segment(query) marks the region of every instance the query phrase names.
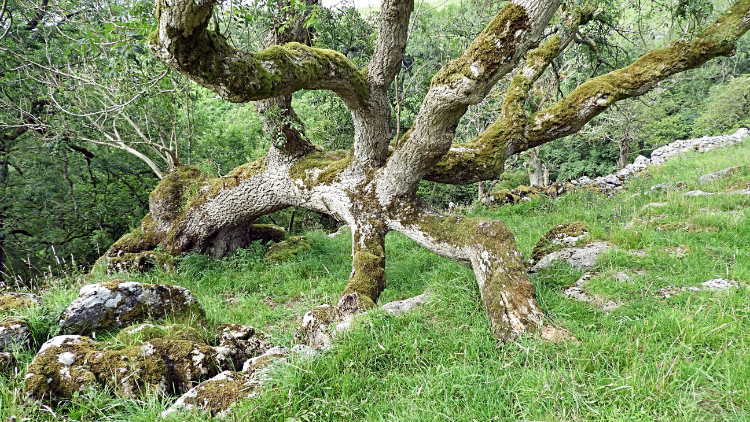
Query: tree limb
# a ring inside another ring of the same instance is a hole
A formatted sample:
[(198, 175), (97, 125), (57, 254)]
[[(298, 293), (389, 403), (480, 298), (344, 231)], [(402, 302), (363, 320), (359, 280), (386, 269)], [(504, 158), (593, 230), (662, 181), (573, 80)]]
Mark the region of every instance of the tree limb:
[(178, 0), (171, 2), (159, 0), (157, 4), (157, 29), (149, 37), (149, 45), (155, 56), (169, 66), (177, 70), (231, 102), (245, 102), (285, 95), (304, 89), (328, 89), (338, 94), (350, 108), (366, 108), (369, 95), (365, 76), (344, 56), (335, 51), (313, 48), (297, 43), (289, 43), (282, 46), (273, 46), (258, 52), (248, 52), (233, 48), (223, 36), (207, 29), (215, 2), (211, 0)]

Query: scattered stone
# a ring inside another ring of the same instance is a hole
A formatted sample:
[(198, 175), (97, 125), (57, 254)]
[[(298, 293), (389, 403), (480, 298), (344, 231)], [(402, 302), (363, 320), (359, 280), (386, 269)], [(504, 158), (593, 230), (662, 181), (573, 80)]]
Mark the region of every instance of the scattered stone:
[(739, 283), (737, 281), (720, 278), (713, 279), (702, 283), (702, 286), (707, 289), (718, 291), (725, 290), (732, 288), (737, 288)]
[(242, 368), (242, 372), (251, 373), (269, 365), (275, 360), (284, 358), (290, 351), (289, 349), (283, 346), (277, 346), (269, 349), (261, 355), (248, 360), (244, 364)]
[(312, 246), (305, 236), (292, 236), (286, 240), (275, 244), (270, 247), (264, 257), (265, 261), (280, 262), (284, 262), (297, 256), (298, 253), (309, 249)]
[(617, 272), (615, 275), (615, 279), (619, 282), (630, 283), (633, 281), (632, 279), (627, 273), (623, 272)]
[(684, 193), (684, 196), (688, 196), (692, 197), (699, 196), (709, 196), (716, 195), (716, 193), (711, 193), (705, 192), (701, 190), (695, 190)]
[(0, 352), (15, 352), (13, 351), (28, 349), (31, 345), (32, 335), (31, 331), (25, 321), (14, 319), (5, 319), (0, 321)]
[(547, 326), (542, 329), (540, 334), (541, 338), (548, 341), (555, 343), (560, 343), (568, 340), (576, 342), (579, 340), (569, 332), (563, 329), (559, 329), (552, 326)]
[(262, 355), (247, 361), (242, 372), (225, 371), (191, 389), (177, 400), (172, 406), (161, 414), (163, 418), (173, 413), (180, 412), (205, 411), (216, 417), (222, 418), (235, 403), (257, 397), (261, 389), (269, 380), (268, 371), (272, 366), (285, 361), (288, 356), (292, 355), (304, 359), (312, 357), (316, 352), (308, 346), (299, 344), (290, 349), (281, 346), (274, 347), (268, 350)]
[(166, 317), (181, 318), (205, 319), (205, 312), (189, 290), (179, 286), (144, 284), (119, 280), (83, 286), (80, 290), (78, 298), (62, 313), (59, 323), (64, 333), (86, 334), (98, 329), (103, 330), (127, 326), (151, 318), (157, 319)]
[(504, 189), (492, 192), (480, 200), (486, 205), (501, 204), (512, 204), (529, 201), (542, 195), (553, 197), (560, 195), (568, 191), (572, 185), (565, 183), (555, 182), (547, 186), (538, 185), (530, 186), (521, 185), (512, 190)]
[(428, 301), (431, 298), (430, 293), (426, 292), (422, 294), (408, 299), (391, 302), (384, 305), (382, 307), (383, 310), (393, 315), (399, 315), (412, 310), (420, 306)]
[(579, 241), (586, 237), (589, 233), (588, 226), (583, 222), (572, 222), (558, 225), (549, 230), (546, 234), (542, 236), (533, 249), (531, 260), (535, 262), (552, 253), (567, 247), (575, 245)]
[(743, 167), (737, 166), (733, 167), (727, 168), (713, 173), (703, 175), (698, 178), (697, 183), (702, 184), (712, 182), (719, 180), (741, 169)]
[(687, 291), (693, 292), (706, 291), (724, 291), (733, 288), (739, 288), (739, 282), (722, 278), (717, 278), (701, 283), (701, 287), (692, 286), (686, 287), (667, 286), (660, 289), (656, 292), (656, 296), (664, 298), (668, 298), (676, 296), (681, 293)]
[(653, 203), (645, 204), (642, 208), (642, 209), (653, 208), (660, 208), (665, 207), (669, 204), (666, 202), (657, 202)]
[(567, 248), (557, 251), (545, 256), (528, 271), (532, 272), (536, 272), (541, 269), (550, 267), (552, 263), (559, 260), (563, 260), (567, 262), (576, 269), (587, 269), (593, 267), (598, 257), (613, 248), (604, 242), (596, 242), (584, 247), (572, 248)]
[(267, 340), (267, 335), (257, 331), (251, 326), (235, 324), (222, 324), (217, 327), (218, 335), (218, 343), (217, 350), (223, 350), (224, 358), (230, 360), (233, 368), (242, 368), (245, 363), (250, 359), (262, 355), (273, 348), (273, 344)]
[(592, 278), (594, 274), (590, 272), (588, 272), (576, 281), (575, 285), (564, 290), (562, 295), (564, 295), (578, 301), (590, 303), (602, 309), (607, 312), (617, 309), (621, 306), (621, 302), (612, 300), (605, 300), (599, 295), (592, 297), (585, 291), (584, 287), (587, 282)]
[(658, 184), (650, 187), (651, 192), (652, 191), (657, 190), (665, 190), (669, 189), (669, 185), (667, 184)]
[(689, 248), (686, 246), (679, 246), (675, 247), (668, 247), (664, 248), (664, 251), (668, 252), (670, 255), (676, 258), (680, 259), (685, 257), (689, 251)]

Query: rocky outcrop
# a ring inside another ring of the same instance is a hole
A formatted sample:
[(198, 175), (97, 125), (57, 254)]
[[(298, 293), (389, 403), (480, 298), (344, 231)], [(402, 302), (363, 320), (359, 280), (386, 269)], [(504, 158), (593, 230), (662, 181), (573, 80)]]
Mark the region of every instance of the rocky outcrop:
[[(88, 337), (73, 335), (57, 336), (45, 343), (29, 366), (25, 378), (24, 392), (32, 399), (54, 402), (71, 397), (74, 392), (107, 384), (119, 396), (128, 398), (141, 397), (147, 392), (165, 394), (184, 394), (197, 383), (215, 376), (219, 371), (236, 369), (244, 364), (243, 356), (247, 359), (261, 355), (271, 346), (260, 333), (255, 333), (252, 327), (242, 329), (238, 339), (232, 333), (224, 332), (223, 342), (216, 346), (196, 341), (196, 330), (178, 326), (156, 327), (148, 323), (125, 330), (124, 336), (119, 338), (128, 341), (122, 347), (113, 349), (111, 344), (99, 343)], [(246, 345), (255, 344), (257, 348), (240, 349), (237, 345), (243, 340)], [(150, 338), (158, 333), (169, 333), (169, 337)], [(139, 334), (144, 336), (133, 342)]]
[(30, 347), (32, 338), (32, 334), (27, 324), (23, 319), (18, 317), (17, 312), (26, 309), (41, 306), (42, 302), (36, 295), (24, 293), (7, 293), (0, 296), (0, 353), (5, 352), (9, 352)]
[(159, 319), (168, 316), (175, 318), (190, 318), (204, 320), (205, 312), (189, 290), (179, 286), (167, 285), (153, 285), (121, 280), (116, 280), (103, 283), (88, 285), (81, 288), (78, 297), (62, 314), (59, 323), (64, 333), (71, 334), (86, 334), (96, 330), (105, 330), (127, 326), (151, 318)]

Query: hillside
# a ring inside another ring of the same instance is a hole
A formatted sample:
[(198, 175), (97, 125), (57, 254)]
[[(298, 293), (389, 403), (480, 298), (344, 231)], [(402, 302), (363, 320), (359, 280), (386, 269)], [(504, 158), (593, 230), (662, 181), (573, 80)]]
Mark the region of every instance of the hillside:
[[(487, 208), (477, 205), (459, 212), (504, 220), (515, 233), (519, 248), (527, 258), (542, 235), (557, 224), (584, 221), (591, 232), (578, 246), (600, 241), (613, 247), (588, 271), (560, 263), (531, 276), (549, 324), (570, 335), (559, 343), (529, 336), (500, 345), (490, 332), (472, 270), (433, 255), (395, 232), (386, 237), (388, 287), (379, 300), (384, 303), (430, 292), (427, 304), (397, 317), (379, 309), (357, 317), (350, 330), (336, 336), (334, 347), (309, 359), (293, 358), (272, 366), (259, 396), (235, 406), (224, 420), (293, 421), (365, 420), (464, 421), (546, 421), (601, 420), (654, 421), (750, 420), (750, 195), (728, 193), (750, 188), (750, 141), (730, 147), (674, 158), (632, 178), (611, 198), (583, 188), (555, 198), (541, 197), (514, 205)], [(77, 297), (80, 286), (125, 278), (143, 283), (174, 284), (190, 289), (206, 312), (208, 332), (218, 323), (249, 324), (268, 334), (273, 344), (291, 346), (302, 315), (319, 304), (335, 303), (351, 271), (350, 236), (330, 237), (320, 231), (305, 234), (312, 248), (280, 264), (263, 261), (267, 247), (257, 243), (221, 261), (194, 254), (181, 258), (177, 271), (142, 274), (88, 275), (74, 273), (65, 278), (40, 278), (30, 291), (42, 297), (43, 307), (12, 311), (9, 317), (26, 319), (33, 333), (33, 351), (16, 351), (17, 362), (0, 376), (0, 420), (153, 421), (176, 399), (149, 394), (137, 400), (118, 398), (105, 389), (86, 390), (52, 408), (33, 405), (21, 395), (28, 366), (40, 345), (60, 331), (56, 318)], [(699, 184), (699, 176), (736, 166), (741, 167), (716, 180)], [(706, 289), (702, 283), (721, 278), (737, 283), (725, 290)], [(562, 292), (577, 284), (591, 300), (583, 303)], [(113, 332), (97, 332), (97, 339), (118, 351)], [(209, 421), (203, 414), (183, 414), (167, 420)], [(684, 193), (698, 190), (716, 195), (689, 196)]]

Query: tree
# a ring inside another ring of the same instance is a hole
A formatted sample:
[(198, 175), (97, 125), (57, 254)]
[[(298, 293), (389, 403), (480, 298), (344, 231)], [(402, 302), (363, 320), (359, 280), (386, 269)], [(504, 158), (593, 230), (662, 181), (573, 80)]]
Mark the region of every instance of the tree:
[[(441, 215), (417, 198), (416, 191), (421, 180), (460, 185), (499, 178), (507, 157), (577, 132), (590, 120), (619, 101), (644, 94), (658, 82), (674, 74), (698, 66), (715, 57), (732, 54), (737, 40), (750, 28), (750, 0), (740, 0), (703, 32), (647, 53), (628, 66), (588, 80), (557, 101), (530, 115), (525, 107), (529, 91), (548, 66), (575, 38), (579, 27), (593, 18), (592, 9), (565, 7), (557, 13), (556, 24), (545, 32), (562, 1), (513, 0), (500, 10), (460, 57), (437, 71), (412, 126), (396, 140), (392, 112), (387, 93), (402, 64), (413, 6), (412, 0), (387, 0), (382, 3), (376, 45), (368, 66), (362, 71), (340, 52), (310, 47), (310, 36), (296, 16), (284, 16), (297, 23), (274, 27), (276, 42), (257, 52), (237, 49), (209, 24), (214, 13), (214, 1), (157, 1), (157, 28), (149, 37), (149, 48), (159, 60), (231, 102), (257, 101), (271, 131), (278, 134), (265, 157), (235, 169), (223, 178), (210, 178), (196, 169), (182, 167), (169, 174), (150, 196), (150, 212), (138, 229), (116, 242), (105, 255), (110, 263), (158, 248), (173, 255), (188, 251), (222, 255), (270, 232), (267, 227), (252, 226), (257, 217), (294, 205), (327, 214), (353, 227), (352, 274), (339, 302), (340, 310), (351, 312), (372, 307), (386, 286), (384, 236), (395, 229), (438, 255), (472, 265), (494, 334), (505, 340), (540, 327), (544, 316), (535, 299), (535, 290), (527, 277), (523, 256), (515, 249), (513, 233), (500, 221)], [(336, 94), (348, 108), (355, 123), (352, 150), (325, 151), (309, 142), (288, 98), (300, 90), (327, 90)], [(500, 79), (517, 68), (497, 119), (472, 141), (454, 145), (456, 127), (469, 106), (483, 100)], [(278, 7), (288, 14), (295, 8)]]

